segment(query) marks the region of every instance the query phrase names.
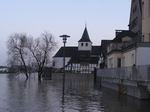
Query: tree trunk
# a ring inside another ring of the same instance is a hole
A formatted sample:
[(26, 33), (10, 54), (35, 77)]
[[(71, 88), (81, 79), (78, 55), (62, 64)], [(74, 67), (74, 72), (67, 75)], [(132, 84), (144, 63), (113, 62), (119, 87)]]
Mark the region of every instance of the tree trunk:
[(26, 79), (27, 81), (29, 77), (28, 75), (28, 72), (26, 64), (22, 54), (21, 48), (19, 51), (21, 56), (21, 60), (22, 60), (25, 71)]
[(38, 80), (41, 81), (42, 75), (40, 74), (38, 74)]
[(26, 79), (27, 81), (29, 77), (27, 72), (25, 73), (26, 77)]
[(42, 77), (42, 72), (40, 71), (42, 70), (38, 71), (38, 80), (41, 81)]

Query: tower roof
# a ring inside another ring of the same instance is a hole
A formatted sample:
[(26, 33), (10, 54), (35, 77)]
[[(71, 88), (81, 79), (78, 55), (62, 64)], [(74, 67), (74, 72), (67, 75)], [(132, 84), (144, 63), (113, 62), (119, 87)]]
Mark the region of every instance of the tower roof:
[(85, 29), (81, 38), (78, 42), (91, 42), (91, 41), (88, 34), (87, 28), (85, 26)]

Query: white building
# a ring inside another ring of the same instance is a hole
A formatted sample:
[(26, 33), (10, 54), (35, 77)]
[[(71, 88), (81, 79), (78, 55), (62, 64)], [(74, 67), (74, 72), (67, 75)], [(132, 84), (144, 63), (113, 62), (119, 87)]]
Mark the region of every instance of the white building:
[(135, 65), (139, 66), (140, 65), (150, 65), (150, 58), (149, 60), (150, 54), (150, 43), (146, 42), (135, 42), (136, 38), (136, 34), (132, 32), (128, 31), (123, 31), (117, 35), (110, 43), (107, 48), (107, 66), (108, 68), (112, 68), (127, 67)]
[(130, 19), (129, 26), (129, 30), (117, 30), (116, 32), (116, 36), (109, 44), (107, 48), (107, 67), (109, 68), (128, 67), (133, 66), (150, 65), (150, 58), (149, 60), (150, 54), (150, 0), (132, 0), (131, 7)]
[[(101, 50), (101, 46), (93, 46), (88, 34), (87, 28), (85, 26), (85, 29), (81, 38), (78, 42), (78, 46), (70, 47), (66, 47), (65, 50), (65, 54), (66, 60), (65, 65), (67, 66), (64, 68), (70, 71), (83, 72), (89, 72), (89, 73), (93, 71), (96, 66), (98, 68), (100, 64), (99, 63), (100, 56), (102, 52)], [(63, 53), (64, 47), (61, 47), (58, 51), (53, 58), (54, 58), (54, 68), (61, 69), (59, 68), (63, 68), (63, 55), (64, 57)]]

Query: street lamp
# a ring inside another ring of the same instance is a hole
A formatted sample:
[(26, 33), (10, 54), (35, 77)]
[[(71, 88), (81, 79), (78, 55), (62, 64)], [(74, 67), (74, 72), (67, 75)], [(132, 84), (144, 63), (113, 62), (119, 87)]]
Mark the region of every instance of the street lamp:
[(64, 97), (65, 83), (65, 50), (67, 39), (67, 38), (71, 37), (70, 36), (63, 34), (65, 35), (60, 35), (60, 36), (62, 39), (64, 44), (63, 53), (63, 97), (62, 102), (64, 102)]
[(104, 67), (104, 55), (101, 53), (99, 57), (100, 65), (100, 69)]

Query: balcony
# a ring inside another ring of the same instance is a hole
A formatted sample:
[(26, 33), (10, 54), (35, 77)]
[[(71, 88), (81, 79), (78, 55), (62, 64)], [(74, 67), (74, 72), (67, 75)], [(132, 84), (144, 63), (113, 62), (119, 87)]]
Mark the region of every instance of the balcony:
[(122, 43), (110, 43), (108, 47), (107, 48), (107, 53), (109, 53), (113, 51), (121, 51), (126, 48), (132, 45), (134, 45), (134, 43), (132, 42), (124, 42)]

